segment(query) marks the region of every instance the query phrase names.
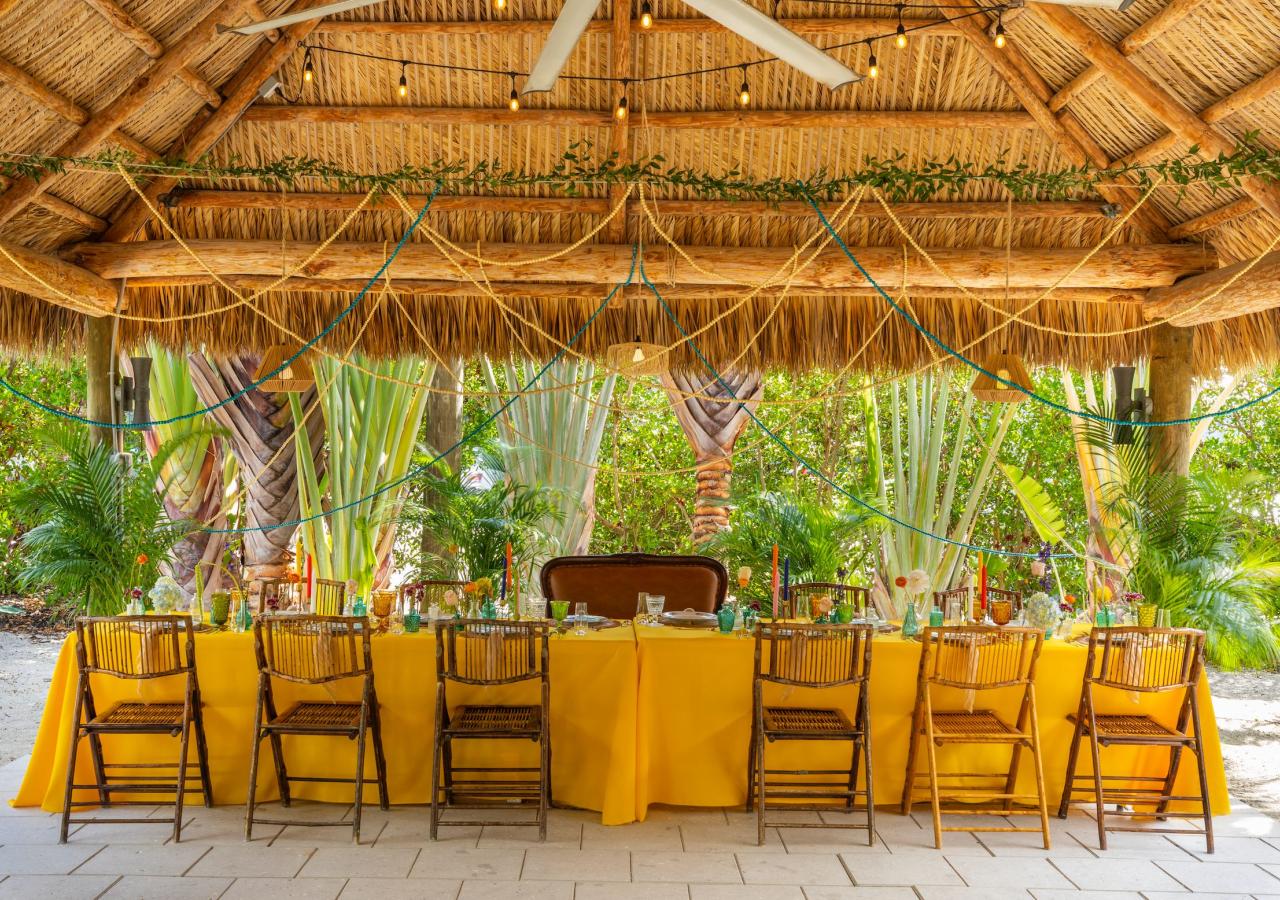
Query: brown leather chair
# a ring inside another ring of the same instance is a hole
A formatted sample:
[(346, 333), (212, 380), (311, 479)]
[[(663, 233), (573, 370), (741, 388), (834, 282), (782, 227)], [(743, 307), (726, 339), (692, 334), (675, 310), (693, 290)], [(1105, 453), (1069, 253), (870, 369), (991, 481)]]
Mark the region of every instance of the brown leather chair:
[(666, 610), (694, 609), (698, 611), (715, 612), (725, 600), (728, 586), (728, 572), (720, 562), (704, 556), (669, 556), (633, 553), (605, 556), (570, 556), (551, 559), (543, 567), (540, 581), (543, 594), (547, 599), (587, 602), (589, 613), (618, 618), (631, 618), (636, 615), (638, 593), (664, 594)]

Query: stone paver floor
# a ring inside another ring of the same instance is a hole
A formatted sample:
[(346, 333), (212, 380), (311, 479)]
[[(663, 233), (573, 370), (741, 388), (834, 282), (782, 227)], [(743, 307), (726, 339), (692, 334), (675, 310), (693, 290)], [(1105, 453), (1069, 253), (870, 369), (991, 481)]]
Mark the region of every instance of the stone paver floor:
[[(1093, 820), (1082, 812), (1052, 823), (1054, 848), (1045, 852), (1034, 834), (946, 834), (944, 850), (934, 850), (927, 809), (905, 818), (886, 808), (877, 815), (877, 842), (868, 847), (862, 833), (825, 828), (770, 830), (765, 846), (757, 846), (754, 818), (739, 810), (654, 809), (645, 823), (607, 829), (590, 812), (554, 811), (546, 844), (536, 843), (533, 830), (513, 826), (447, 829), (437, 844), (426, 840), (428, 816), (424, 808), (366, 809), (362, 846), (353, 846), (346, 828), (263, 827), (250, 845), (243, 842), (243, 807), (190, 807), (182, 843), (171, 844), (166, 825), (83, 826), (59, 846), (56, 816), (4, 804), (0, 811), (0, 898), (221, 898), (347, 900), (735, 900), (963, 900), (1129, 900), (1200, 896), (1215, 898), (1280, 897), (1280, 823), (1237, 803), (1232, 815), (1215, 820), (1219, 850), (1207, 856), (1201, 838), (1138, 833), (1112, 836), (1109, 851), (1098, 851)], [(12, 797), (26, 762), (21, 760), (0, 769), (0, 794)], [(300, 803), (290, 814), (331, 816), (335, 808)]]

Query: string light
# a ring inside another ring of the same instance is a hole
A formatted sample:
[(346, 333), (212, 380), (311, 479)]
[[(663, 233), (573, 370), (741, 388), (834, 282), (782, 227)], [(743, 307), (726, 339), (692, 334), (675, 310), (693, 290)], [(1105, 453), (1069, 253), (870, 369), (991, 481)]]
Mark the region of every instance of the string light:
[(626, 86), (627, 82), (623, 80), (623, 91), (614, 110), (614, 117), (617, 121), (621, 122), (626, 120), (629, 113), (628, 106), (628, 102), (626, 94)]
[(747, 67), (745, 64), (742, 68), (743, 79), (738, 96), (738, 102), (740, 106), (744, 108), (750, 105), (751, 99), (749, 87), (747, 80)]
[(407, 71), (408, 61), (402, 61), (401, 73), (399, 81), (398, 93), (401, 98), (407, 97), (408, 92)]
[(997, 48), (1002, 49), (1006, 46), (1007, 40), (1005, 30), (1002, 22), (1003, 12), (1002, 8), (998, 14), (994, 35), (994, 44)]
[(896, 34), (895, 40), (896, 46), (900, 49), (904, 49), (907, 45), (907, 37), (903, 17), (904, 8), (900, 3), (897, 7), (898, 17), (898, 22), (895, 34)]
[(303, 77), (304, 82), (309, 83), (313, 82), (314, 78), (314, 70), (311, 50), (309, 47), (304, 54)]
[(867, 44), (869, 53), (868, 64), (868, 69), (867, 73), (869, 78), (874, 79), (878, 78), (879, 72), (879, 68), (877, 58), (874, 52), (874, 47), (872, 43), (868, 41)]
[(643, 29), (650, 29), (653, 24), (653, 14), (650, 0), (644, 0), (641, 6), (640, 24)]
[(514, 112), (518, 112), (520, 108), (520, 101), (518, 93), (516, 89), (516, 73), (510, 73), (511, 87), (508, 104), (510, 111)]
[(493, 5), (496, 10), (501, 11), (505, 9), (507, 4), (506, 0), (493, 0)]

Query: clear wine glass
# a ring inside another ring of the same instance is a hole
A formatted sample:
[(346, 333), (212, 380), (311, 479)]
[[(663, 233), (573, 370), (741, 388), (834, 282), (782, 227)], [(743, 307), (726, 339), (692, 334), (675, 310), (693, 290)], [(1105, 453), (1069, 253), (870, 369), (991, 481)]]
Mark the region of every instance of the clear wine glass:
[(646, 611), (650, 617), (650, 625), (658, 627), (661, 623), (659, 618), (665, 607), (665, 595), (647, 594), (645, 598)]
[(575, 634), (581, 636), (587, 635), (588, 629), (588, 604), (585, 602), (576, 602), (575, 607), (574, 619), (575, 627)]

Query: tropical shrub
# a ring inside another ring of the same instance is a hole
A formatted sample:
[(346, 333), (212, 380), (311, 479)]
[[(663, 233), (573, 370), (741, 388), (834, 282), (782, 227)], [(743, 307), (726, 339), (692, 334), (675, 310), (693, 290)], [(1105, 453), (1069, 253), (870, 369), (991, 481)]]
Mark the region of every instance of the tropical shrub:
[(159, 574), (159, 566), (188, 531), (188, 523), (168, 519), (161, 494), (156, 490), (170, 456), (182, 446), (182, 438), (166, 444), (148, 461), (115, 453), (110, 447), (92, 441), (87, 428), (71, 425), (54, 425), (40, 432), (39, 441), (49, 457), (13, 495), (14, 508), (28, 521), (38, 523), (21, 538), (27, 557), (19, 582), (29, 589), (48, 587), (50, 602), (64, 602), (90, 615), (119, 614), (131, 588), (150, 589)]

